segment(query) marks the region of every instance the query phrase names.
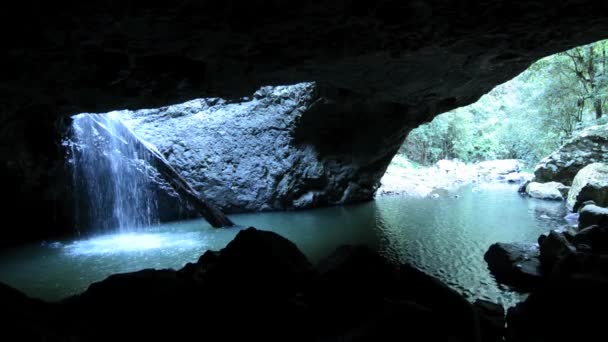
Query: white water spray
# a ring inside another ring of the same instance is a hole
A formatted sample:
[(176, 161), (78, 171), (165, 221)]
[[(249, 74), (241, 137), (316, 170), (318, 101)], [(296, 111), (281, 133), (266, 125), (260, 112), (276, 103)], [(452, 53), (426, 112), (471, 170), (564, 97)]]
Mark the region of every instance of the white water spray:
[(88, 229), (107, 231), (117, 229), (121, 232), (133, 231), (137, 227), (149, 226), (158, 223), (156, 194), (152, 187), (151, 176), (155, 172), (148, 161), (150, 153), (132, 141), (137, 137), (120, 121), (118, 113), (106, 114), (80, 114), (73, 117), (71, 146), (74, 183), (77, 194), (76, 210), (79, 216), (77, 220), (80, 230)]

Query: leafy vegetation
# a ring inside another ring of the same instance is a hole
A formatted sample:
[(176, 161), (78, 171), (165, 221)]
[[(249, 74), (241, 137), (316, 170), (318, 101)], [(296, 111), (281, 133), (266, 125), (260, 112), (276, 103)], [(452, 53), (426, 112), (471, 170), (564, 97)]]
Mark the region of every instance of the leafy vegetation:
[(606, 72), (608, 40), (579, 47), (541, 59), (516, 78), (494, 89), (474, 104), (438, 116), (431, 122), (411, 131), (399, 153), (414, 161), (428, 166), (441, 159), (459, 159), (465, 162), (477, 162), (485, 160), (515, 158), (524, 160), (528, 165), (533, 165), (582, 128), (591, 125), (606, 122), (606, 107), (608, 103), (608, 76)]

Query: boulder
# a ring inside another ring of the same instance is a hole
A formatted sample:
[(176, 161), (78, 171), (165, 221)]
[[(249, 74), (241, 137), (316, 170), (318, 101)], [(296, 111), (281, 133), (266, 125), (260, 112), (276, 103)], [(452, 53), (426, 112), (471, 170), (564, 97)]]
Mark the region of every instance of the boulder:
[(597, 205), (603, 207), (608, 207), (608, 184), (588, 183), (580, 189), (580, 191), (577, 196), (574, 204), (571, 210), (577, 211), (588, 202), (592, 202)]
[(268, 298), (284, 298), (292, 296), (314, 275), (314, 269), (304, 254), (298, 249), (294, 243), (273, 232), (258, 230), (251, 227), (240, 231), (228, 245), (217, 253), (206, 253), (199, 259), (197, 275), (198, 280), (208, 289), (217, 293), (229, 293), (235, 297), (245, 297), (253, 299), (257, 296)]
[(569, 253), (575, 253), (576, 249), (568, 240), (565, 235), (554, 230), (553, 230), (547, 235), (540, 235), (539, 240), (540, 260), (544, 270), (551, 271), (557, 261)]
[(608, 125), (598, 125), (584, 129), (569, 140), (556, 151), (542, 160), (535, 168), (534, 174), (537, 182), (549, 182), (554, 181), (567, 185), (571, 185), (577, 173), (587, 165), (598, 162), (608, 162)]
[(511, 286), (518, 290), (526, 292), (531, 290), (539, 286), (542, 276), (541, 264), (539, 258), (539, 250), (538, 246), (534, 244), (512, 243), (495, 243), (489, 247), (488, 251), (484, 255), (484, 259), (487, 263), (490, 271), (495, 277), (498, 282)]
[(458, 340), (465, 341), (493, 341), (489, 336), (484, 336), (482, 331), (492, 331), (482, 323), (480, 318), (483, 314), (460, 294), (437, 279), (409, 265), (405, 264), (400, 267), (401, 273), (400, 287), (407, 298), (432, 309), (435, 314), (435, 319), (442, 324), (443, 328)]
[(581, 204), (582, 203), (589, 200), (593, 200), (598, 205), (604, 207), (608, 206), (608, 164), (604, 163), (593, 163), (586, 166), (579, 171), (574, 178), (572, 185), (568, 193), (567, 204), (570, 209), (577, 211)]
[[(217, 98), (200, 99), (161, 108), (119, 112), (120, 118), (135, 134), (154, 146), (177, 172), (196, 190), (226, 213), (309, 208), (371, 200), (390, 161), (406, 134), (399, 127), (405, 118), (399, 115), (401, 106), (386, 106), (368, 103), (365, 98), (335, 94), (313, 83), (301, 83), (287, 86), (263, 87), (249, 97), (229, 101)], [(356, 111), (358, 120), (346, 119)], [(392, 120), (391, 129), (385, 125)]]
[(56, 327), (62, 323), (59, 316), (60, 312), (57, 306), (35, 299), (29, 297), (17, 290), (0, 282), (0, 301), (2, 304), (2, 331), (0, 331), (0, 339), (7, 341), (11, 340), (26, 341), (60, 341), (64, 340)]
[(593, 225), (604, 225), (608, 224), (608, 208), (599, 207), (599, 206), (591, 204), (592, 205), (587, 205), (582, 208), (579, 213), (579, 224), (578, 226), (580, 230)]
[(575, 245), (584, 245), (589, 248), (591, 253), (596, 254), (608, 254), (608, 225), (593, 225), (583, 229), (576, 234), (575, 239)]
[(533, 198), (549, 200), (563, 200), (569, 188), (560, 183), (556, 182), (540, 183), (536, 182), (532, 182), (526, 185), (526, 193)]
[(493, 341), (502, 341), (505, 333), (505, 326), (506, 322), (505, 315), (505, 310), (502, 305), (478, 298), (474, 303), (474, 305), (481, 313), (481, 327), (484, 340)]
[(578, 274), (555, 278), (542, 287), (530, 294), (527, 299), (508, 310), (506, 340), (510, 342), (525, 342), (548, 341), (563, 342), (580, 341), (599, 342), (605, 340), (605, 316), (602, 314), (608, 306), (608, 277), (592, 275)]

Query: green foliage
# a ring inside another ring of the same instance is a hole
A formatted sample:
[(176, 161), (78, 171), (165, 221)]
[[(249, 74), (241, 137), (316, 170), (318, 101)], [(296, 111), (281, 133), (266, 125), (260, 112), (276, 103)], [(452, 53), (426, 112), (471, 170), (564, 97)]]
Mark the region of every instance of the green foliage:
[(608, 76), (606, 72), (608, 39), (576, 48), (541, 59), (516, 78), (494, 89), (474, 104), (438, 116), (431, 122), (412, 131), (399, 151), (412, 160), (425, 165), (430, 165), (441, 159), (459, 159), (465, 162), (476, 162), (485, 160), (515, 158), (524, 160), (530, 167), (555, 149), (579, 129), (586, 126), (606, 121), (605, 111), (608, 104)]

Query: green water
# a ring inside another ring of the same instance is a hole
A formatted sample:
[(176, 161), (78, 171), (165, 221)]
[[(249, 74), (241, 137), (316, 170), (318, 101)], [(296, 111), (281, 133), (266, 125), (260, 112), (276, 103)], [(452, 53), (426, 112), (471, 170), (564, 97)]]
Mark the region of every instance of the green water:
[[(236, 224), (274, 231), (294, 241), (312, 262), (317, 262), (340, 244), (368, 244), (392, 260), (411, 263), (442, 280), (470, 299), (483, 298), (509, 305), (520, 299), (521, 295), (498, 286), (487, 270), (483, 254), (493, 242), (535, 242), (539, 234), (564, 225), (565, 208), (562, 203), (523, 198), (516, 193), (516, 187), (507, 185), (495, 185), (479, 187), (466, 187), (439, 198), (382, 197), (366, 204), (304, 211), (231, 215)], [(180, 268), (187, 262), (194, 262), (206, 249), (217, 250), (225, 246), (237, 233), (239, 229), (214, 229), (199, 219), (160, 225), (138, 233), (99, 236), (84, 240), (44, 242), (18, 248), (0, 253), (0, 281), (20, 289), (29, 295), (49, 300), (56, 300), (85, 290), (90, 283), (101, 280), (113, 273), (133, 271), (145, 268)]]

